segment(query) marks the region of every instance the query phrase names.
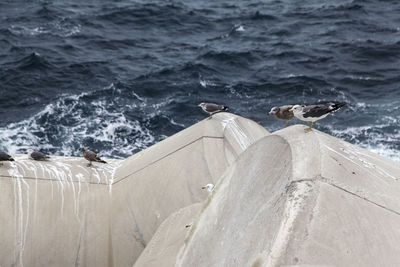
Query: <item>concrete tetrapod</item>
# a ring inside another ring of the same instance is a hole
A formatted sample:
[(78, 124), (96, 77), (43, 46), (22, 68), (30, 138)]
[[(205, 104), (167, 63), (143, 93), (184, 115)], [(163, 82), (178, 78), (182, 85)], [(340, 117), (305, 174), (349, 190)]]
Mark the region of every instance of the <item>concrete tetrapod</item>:
[[(315, 130), (310, 133), (304, 133), (304, 126), (297, 125), (281, 130), (263, 138), (252, 145), (225, 172), (210, 195), (186, 236), (173, 244), (165, 239), (174, 240), (166, 234), (173, 232), (174, 225), (168, 224), (168, 231), (157, 233), (157, 239), (162, 241), (157, 248), (157, 242), (151, 241), (153, 254), (145, 250), (135, 266), (158, 266), (151, 263), (161, 262), (157, 256), (167, 249), (175, 259), (175, 263), (162, 266), (400, 266), (400, 249), (397, 245), (400, 235), (400, 164)], [(166, 248), (163, 244), (169, 244)]]
[[(113, 186), (112, 212), (113, 222), (112, 238), (113, 242), (114, 260), (116, 266), (132, 266), (164, 220), (173, 213), (187, 206), (204, 201), (209, 194), (200, 188), (208, 183), (216, 183), (228, 166), (235, 161), (238, 156), (257, 140), (269, 134), (263, 127), (250, 120), (228, 113), (218, 113), (210, 120), (206, 119), (125, 160), (116, 173), (117, 177)], [(125, 225), (133, 225), (128, 230)]]
[(49, 162), (40, 162), (29, 160), (26, 155), (13, 155), (16, 162), (6, 162), (0, 169), (0, 225), (2, 229), (0, 236), (0, 266), (132, 266), (161, 223), (172, 214), (190, 205), (204, 201), (208, 194), (200, 187), (209, 182), (215, 183), (228, 166), (250, 145), (268, 133), (263, 127), (247, 119), (228, 113), (221, 113), (213, 116), (212, 120), (204, 120), (125, 160), (105, 159), (109, 163), (104, 165), (93, 163), (94, 167), (88, 168), (84, 158), (62, 157), (52, 156)]

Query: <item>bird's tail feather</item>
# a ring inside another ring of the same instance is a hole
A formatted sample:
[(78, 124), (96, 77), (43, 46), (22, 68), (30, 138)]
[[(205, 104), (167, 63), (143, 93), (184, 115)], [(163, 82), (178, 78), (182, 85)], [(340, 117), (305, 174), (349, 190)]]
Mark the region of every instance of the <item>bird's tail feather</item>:
[(9, 161), (16, 161), (12, 158), (10, 158)]
[(223, 110), (225, 111), (229, 109), (229, 107), (227, 106), (223, 106), (222, 109)]
[(330, 112), (336, 111), (337, 110), (347, 104), (346, 102), (340, 102), (342, 103), (333, 104), (332, 107), (333, 108)]
[(102, 163), (108, 163), (106, 161), (102, 160), (97, 160), (97, 162)]

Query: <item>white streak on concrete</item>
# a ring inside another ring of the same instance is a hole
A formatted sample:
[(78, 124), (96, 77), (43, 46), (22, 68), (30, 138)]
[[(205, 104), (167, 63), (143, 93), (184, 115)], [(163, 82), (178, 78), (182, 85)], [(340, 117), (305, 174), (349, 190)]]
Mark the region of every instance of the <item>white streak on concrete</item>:
[[(14, 162), (10, 162), (10, 167), (11, 167), (8, 171), (11, 177), (15, 178), (14, 188), (16, 208), (15, 214), (17, 230), (16, 233), (16, 247), (18, 250), (18, 256), (16, 262), (18, 262), (18, 265), (23, 267), (23, 253), (25, 246), (26, 237), (29, 219), (29, 185), (24, 181), (23, 176), (19, 171), (18, 165)], [(27, 209), (25, 221), (25, 230), (24, 227), (24, 222), (23, 191), (22, 184), (26, 185), (26, 195), (27, 193), (26, 205)]]
[(93, 172), (94, 176), (98, 179), (97, 180), (98, 185), (101, 181), (101, 179), (96, 167), (92, 167)]
[[(77, 200), (75, 186), (73, 179), (73, 175), (71, 169), (70, 170), (71, 165), (65, 163), (59, 162), (56, 163), (56, 165), (60, 168), (58, 168), (63, 175), (64, 176), (66, 177), (67, 186), (71, 188), (73, 192), (74, 205), (74, 209), (76, 216), (78, 211), (77, 208)], [(69, 181), (70, 183), (67, 182)], [(64, 171), (65, 169), (65, 173)]]
[[(347, 144), (343, 142), (341, 143), (348, 149), (342, 149), (344, 153), (348, 154), (351, 158), (359, 160), (366, 167), (372, 169), (374, 169), (379, 173), (384, 176), (390, 177), (392, 179), (397, 180), (399, 179), (388, 173), (383, 169), (375, 164), (369, 161), (364, 157), (366, 156), (375, 160), (380, 158), (378, 157), (372, 158), (372, 157), (366, 154), (361, 152), (348, 144)], [(387, 162), (384, 163), (387, 164)]]
[(78, 181), (78, 185), (77, 202), (77, 211), (76, 216), (77, 214), (78, 221), (80, 221), (79, 216), (79, 207), (80, 201), (81, 185), (81, 180), (84, 180), (84, 175), (82, 173), (79, 173), (75, 174), (75, 176), (76, 177)]
[[(375, 172), (368, 170), (370, 169), (374, 169), (379, 173), (384, 176), (387, 176), (395, 180), (399, 179), (389, 174), (385, 171), (379, 167), (369, 162), (354, 156), (351, 152), (343, 148), (341, 148), (342, 152), (343, 152), (347, 155), (345, 155), (326, 145), (324, 145), (327, 149), (341, 156), (359, 167), (365, 170), (373, 176), (378, 178), (380, 179), (383, 177), (379, 177)], [(358, 161), (362, 163), (360, 164), (357, 162), (355, 161)]]
[(248, 136), (246, 134), (240, 125), (239, 125), (234, 117), (230, 117), (232, 118), (225, 119), (221, 121), (222, 124), (225, 131), (225, 128), (229, 129), (232, 133), (235, 139), (238, 143), (243, 151), (248, 148), (251, 144), (252, 142)]

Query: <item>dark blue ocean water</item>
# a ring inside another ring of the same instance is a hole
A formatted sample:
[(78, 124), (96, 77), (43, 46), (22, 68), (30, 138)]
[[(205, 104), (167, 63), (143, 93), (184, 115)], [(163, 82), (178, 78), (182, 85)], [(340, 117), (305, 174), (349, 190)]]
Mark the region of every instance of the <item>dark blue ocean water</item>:
[(212, 1), (33, 1), (3, 0), (0, 4), (0, 150), (23, 153), (28, 148), (35, 148), (54, 155), (80, 155), (79, 147), (86, 146), (105, 156), (120, 158), (129, 156), (205, 118), (197, 104), (203, 101), (210, 101), (228, 105), (232, 112), (255, 120), (271, 131), (281, 128), (284, 123), (266, 115), (272, 106), (286, 104), (309, 104), (332, 101), (348, 101), (348, 106), (316, 124), (315, 128), (399, 161), (400, 159), (400, 1), (334, 1), (328, 0)]

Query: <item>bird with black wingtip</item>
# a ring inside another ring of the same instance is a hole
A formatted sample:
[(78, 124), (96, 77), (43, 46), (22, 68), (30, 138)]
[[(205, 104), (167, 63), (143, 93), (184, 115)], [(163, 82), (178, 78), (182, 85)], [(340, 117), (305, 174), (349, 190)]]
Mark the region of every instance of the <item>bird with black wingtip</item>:
[(270, 115), (274, 115), (276, 119), (281, 120), (285, 120), (286, 122), (284, 127), (287, 127), (289, 122), (294, 116), (293, 112), (291, 110), (293, 106), (294, 105), (285, 105), (283, 106), (276, 106), (272, 108), (271, 109), (269, 113)]
[(330, 114), (331, 113), (339, 109), (345, 105), (346, 105), (346, 102), (342, 102), (340, 103), (332, 103), (312, 105), (294, 105), (291, 110), (293, 112), (294, 116), (303, 121), (310, 122), (310, 126), (304, 132), (308, 132), (312, 131), (312, 127), (314, 122), (324, 118)]
[(208, 113), (209, 115), (209, 119), (211, 119), (213, 114), (214, 114), (221, 111), (227, 111), (229, 108), (227, 106), (215, 104), (216, 103), (203, 103), (205, 102), (201, 103), (198, 106), (202, 108), (203, 111)]
[(83, 156), (84, 158), (89, 161), (88, 167), (92, 166), (92, 162), (107, 163), (106, 161), (102, 160), (101, 159), (96, 153), (84, 147), (82, 148)]
[(2, 160), (3, 161), (14, 161), (14, 160), (11, 156), (4, 152), (0, 151), (0, 166), (4, 165), (3, 164)]

